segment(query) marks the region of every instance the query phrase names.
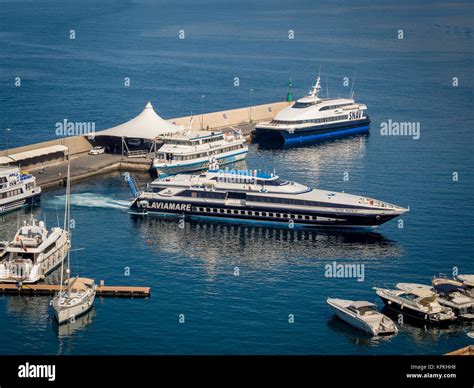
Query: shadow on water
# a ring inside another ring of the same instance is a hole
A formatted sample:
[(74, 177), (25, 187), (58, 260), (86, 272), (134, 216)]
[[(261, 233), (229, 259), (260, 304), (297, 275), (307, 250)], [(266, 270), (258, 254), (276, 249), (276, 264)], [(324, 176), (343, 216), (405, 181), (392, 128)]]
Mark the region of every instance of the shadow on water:
[(88, 325), (92, 323), (96, 315), (96, 311), (94, 307), (86, 313), (76, 318), (73, 322), (69, 322), (61, 325), (60, 326), (51, 314), (51, 318), (53, 323), (53, 329), (57, 334), (59, 339), (68, 338), (86, 329)]
[(320, 260), (337, 258), (371, 260), (383, 260), (390, 257), (402, 257), (404, 250), (402, 246), (378, 233), (354, 231), (333, 231), (310, 229), (271, 228), (247, 225), (206, 222), (185, 222), (180, 225), (179, 220), (156, 217), (147, 217), (131, 215), (137, 234), (144, 238), (160, 251), (195, 258), (206, 258), (205, 260), (215, 262), (222, 258), (238, 255), (244, 259), (246, 263), (257, 268), (278, 265), (279, 263), (304, 259)]
[(57, 354), (72, 354), (74, 349), (74, 339), (86, 331), (93, 322), (96, 314), (96, 310), (93, 306), (92, 309), (85, 314), (78, 317), (74, 321), (59, 325), (53, 316), (51, 316), (52, 326), (54, 331), (57, 335), (58, 339), (58, 345)]
[(452, 322), (449, 326), (441, 326), (434, 324), (428, 324), (418, 319), (411, 318), (403, 315), (403, 323), (400, 325), (399, 318), (400, 313), (384, 306), (381, 311), (384, 314), (391, 318), (395, 322), (396, 322), (399, 329), (399, 333), (406, 335), (413, 341), (421, 344), (426, 343), (439, 341), (441, 337), (457, 337), (465, 335), (470, 331), (474, 329), (474, 322), (457, 320)]
[(359, 346), (366, 347), (375, 347), (383, 343), (389, 342), (397, 336), (393, 334), (386, 336), (372, 336), (360, 330), (355, 328), (348, 324), (344, 322), (333, 314), (331, 310), (327, 323), (328, 327), (332, 330), (337, 334), (342, 336), (348, 339), (352, 343)]

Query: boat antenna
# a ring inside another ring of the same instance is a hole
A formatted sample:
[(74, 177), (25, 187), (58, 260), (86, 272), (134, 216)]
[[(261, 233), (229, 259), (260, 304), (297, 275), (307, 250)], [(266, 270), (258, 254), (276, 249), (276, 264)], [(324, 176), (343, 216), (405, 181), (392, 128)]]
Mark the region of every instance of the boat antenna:
[(355, 73), (354, 71), (352, 84), (351, 89), (350, 96), (351, 100), (354, 96), (354, 87), (355, 77)]
[(327, 94), (327, 98), (329, 98), (328, 82), (328, 77), (326, 77), (326, 84)]

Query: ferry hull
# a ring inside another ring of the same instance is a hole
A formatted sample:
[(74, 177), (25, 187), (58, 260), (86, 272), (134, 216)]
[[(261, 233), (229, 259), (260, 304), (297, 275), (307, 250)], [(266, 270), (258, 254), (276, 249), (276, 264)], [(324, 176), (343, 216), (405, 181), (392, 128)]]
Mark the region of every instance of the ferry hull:
[(38, 206), (41, 200), (41, 193), (38, 193), (26, 198), (19, 199), (15, 199), (10, 202), (0, 205), (0, 216), (20, 209), (25, 207), (34, 206)]
[[(143, 200), (138, 197), (132, 204), (130, 208), (131, 212), (135, 214), (152, 215), (160, 215), (170, 217), (183, 217), (193, 220), (204, 220), (220, 222), (227, 222), (250, 223), (269, 226), (291, 228), (295, 227), (300, 228), (315, 228), (320, 227), (343, 228), (357, 228), (372, 229), (398, 216), (400, 214), (387, 214), (379, 216), (375, 215), (355, 215), (330, 213), (316, 210), (304, 213), (296, 211), (291, 213), (302, 217), (311, 215), (312, 219), (293, 219), (282, 217), (283, 212), (288, 213), (288, 210), (276, 209), (268, 208), (264, 209), (247, 206), (229, 206), (222, 204), (214, 204), (210, 205), (205, 203), (189, 204), (181, 204), (176, 201), (165, 201), (161, 200), (157, 201), (150, 199)], [(249, 212), (256, 212), (273, 213), (273, 216), (265, 215), (250, 215)], [(205, 209), (206, 205), (208, 210), (204, 211), (199, 209)], [(212, 205), (212, 210), (208, 207)], [(159, 202), (161, 206), (157, 206)], [(231, 211), (230, 215), (227, 211)]]
[[(161, 177), (165, 177), (182, 173), (197, 171), (207, 170), (209, 166), (209, 160), (183, 165), (166, 167), (154, 166), (158, 176)], [(216, 156), (216, 160), (219, 165), (224, 165), (237, 162), (245, 159), (248, 150), (240, 152), (232, 155), (221, 157)]]
[(293, 144), (298, 144), (320, 140), (357, 134), (365, 133), (369, 131), (370, 119), (366, 117), (365, 119), (354, 121), (309, 127), (300, 129), (295, 129), (292, 133), (287, 130), (263, 128), (257, 126), (255, 130), (255, 140), (260, 143), (271, 142), (282, 143), (290, 145)]

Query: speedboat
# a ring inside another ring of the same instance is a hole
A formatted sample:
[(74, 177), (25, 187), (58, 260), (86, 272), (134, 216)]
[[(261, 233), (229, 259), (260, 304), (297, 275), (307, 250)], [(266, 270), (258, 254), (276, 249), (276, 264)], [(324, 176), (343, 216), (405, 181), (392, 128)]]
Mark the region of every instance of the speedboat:
[(258, 123), (255, 128), (255, 138), (258, 143), (271, 142), (282, 142), (286, 144), (300, 143), (333, 137), (368, 132), (370, 121), (369, 116), (364, 113), (367, 109), (366, 105), (355, 102), (353, 92), (350, 98), (331, 98), (323, 99), (318, 96), (321, 90), (320, 76), (306, 97), (298, 99), (293, 105), (287, 107), (281, 111), (270, 121)]
[(392, 320), (385, 315), (377, 311), (375, 304), (365, 301), (357, 301), (329, 298), (328, 297), (327, 303), (331, 306), (338, 317), (350, 325), (373, 336), (378, 336), (394, 334), (398, 333), (398, 329)]
[(442, 305), (451, 308), (458, 318), (465, 320), (474, 320), (474, 299), (471, 295), (469, 290), (461, 283), (456, 281), (439, 277), (432, 279), (432, 286), (414, 283), (397, 283), (395, 288), (406, 291), (410, 291), (418, 289), (431, 291), (437, 294), (437, 301)]
[(58, 227), (53, 227), (49, 231), (43, 221), (37, 221), (33, 216), (30, 223), (25, 222), (23, 226), (19, 229), (12, 241), (4, 247), (4, 252), (0, 259), (0, 282), (9, 283), (35, 283), (43, 279), (51, 272), (61, 264), (69, 251), (69, 246), (68, 235), (66, 231)]
[(132, 213), (160, 215), (223, 221), (249, 222), (277, 226), (296, 227), (333, 227), (374, 228), (406, 212), (408, 209), (375, 199), (363, 196), (311, 188), (297, 182), (282, 179), (274, 173), (259, 173), (255, 171), (244, 171), (211, 169), (198, 175), (182, 174), (156, 180), (149, 184), (145, 190), (141, 192), (129, 181), (130, 186), (135, 198), (130, 207)]
[(423, 321), (427, 323), (438, 324), (448, 324), (455, 320), (456, 316), (451, 308), (443, 306), (438, 302), (438, 298), (436, 293), (425, 287), (409, 287), (405, 290), (395, 289), (386, 289), (374, 287), (375, 292), (382, 300), (387, 307), (401, 313), (405, 316)]
[(0, 215), (28, 206), (32, 206), (36, 205), (40, 202), (41, 192), (41, 187), (36, 185), (36, 178), (32, 175), (26, 172), (20, 171), (19, 167), (13, 166), (0, 166)]
[(467, 287), (472, 288), (474, 288), (474, 275), (462, 274), (456, 276), (456, 279), (461, 282)]

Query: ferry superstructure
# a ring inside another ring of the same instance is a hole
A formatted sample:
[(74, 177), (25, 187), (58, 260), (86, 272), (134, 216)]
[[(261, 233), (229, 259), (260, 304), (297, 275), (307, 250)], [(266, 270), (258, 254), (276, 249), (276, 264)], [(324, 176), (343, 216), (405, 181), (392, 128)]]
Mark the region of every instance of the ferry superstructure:
[(13, 166), (0, 166), (0, 215), (19, 209), (23, 207), (36, 204), (40, 202), (41, 192), (41, 188), (36, 185), (36, 179), (33, 175), (20, 171), (19, 167)]
[(248, 147), (244, 144), (245, 140), (240, 130), (235, 129), (230, 133), (226, 133), (219, 131), (186, 131), (162, 138), (164, 143), (156, 153), (156, 156), (153, 162), (153, 167), (156, 171), (159, 177), (163, 177), (179, 173), (203, 170), (208, 168), (210, 162), (214, 161), (221, 165), (232, 163), (243, 160), (248, 152)]
[(47, 229), (43, 221), (38, 222), (33, 217), (31, 222), (20, 227), (13, 240), (6, 246), (4, 254), (0, 261), (0, 282), (9, 283), (35, 283), (41, 280), (62, 263), (69, 250), (69, 245), (68, 233), (64, 230), (58, 227), (54, 227), (50, 230)]
[(273, 174), (252, 173), (224, 170), (210, 170), (199, 175), (183, 174), (156, 180), (149, 184), (146, 190), (138, 193), (131, 205), (131, 213), (170, 215), (221, 220), (230, 220), (242, 222), (254, 222), (284, 226), (317, 227), (321, 226), (336, 227), (358, 227), (371, 228), (376, 227), (406, 212), (405, 208), (363, 196), (313, 189), (301, 184), (281, 179)]
[(323, 99), (318, 96), (321, 88), (319, 75), (316, 82), (307, 96), (299, 99), (292, 105), (282, 110), (270, 121), (258, 123), (255, 128), (255, 138), (258, 143), (267, 141), (282, 142), (286, 144), (299, 143), (332, 137), (366, 132), (369, 130), (370, 118), (365, 112), (367, 109), (366, 105), (355, 102), (354, 98), (331, 98)]

